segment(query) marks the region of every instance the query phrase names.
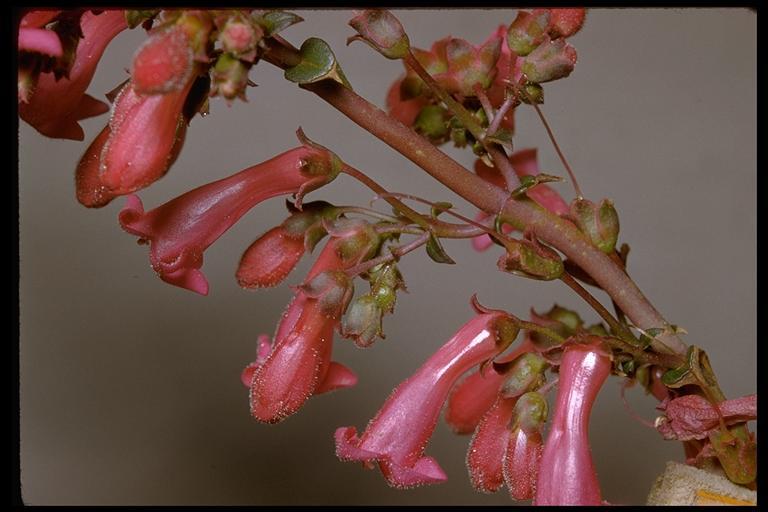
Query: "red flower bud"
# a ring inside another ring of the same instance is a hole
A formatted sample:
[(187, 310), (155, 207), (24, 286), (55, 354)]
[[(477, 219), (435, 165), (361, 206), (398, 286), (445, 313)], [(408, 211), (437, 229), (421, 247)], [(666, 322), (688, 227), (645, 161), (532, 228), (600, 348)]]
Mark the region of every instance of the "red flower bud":
[(553, 39), (560, 37), (566, 38), (572, 36), (582, 28), (585, 19), (586, 11), (584, 8), (549, 8), (551, 22), (550, 22), (549, 33)]
[(293, 236), (281, 225), (271, 229), (251, 244), (242, 255), (236, 274), (237, 281), (241, 287), (246, 288), (272, 287), (283, 281), (294, 268), (305, 252), (304, 236)]
[(193, 71), (193, 53), (187, 33), (181, 25), (174, 25), (154, 32), (138, 49), (133, 59), (131, 74), (133, 89), (137, 94), (163, 94), (182, 89), (188, 81)]

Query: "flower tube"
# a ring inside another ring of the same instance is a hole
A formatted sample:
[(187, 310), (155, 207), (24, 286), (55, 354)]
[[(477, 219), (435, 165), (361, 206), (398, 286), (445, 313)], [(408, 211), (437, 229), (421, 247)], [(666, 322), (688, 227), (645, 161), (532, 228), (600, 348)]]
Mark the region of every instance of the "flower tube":
[(611, 359), (595, 346), (581, 345), (571, 345), (566, 348), (562, 356), (555, 411), (542, 455), (534, 505), (602, 505), (601, 494), (591, 455), (588, 436), (588, 426), (591, 409), (599, 391), (611, 371)]
[(338, 325), (340, 316), (351, 296), (350, 282), (344, 280), (342, 269), (353, 264), (352, 259), (344, 260), (338, 252), (339, 239), (332, 238), (324, 247), (311, 269), (305, 281), (309, 284), (300, 288), (283, 315), (276, 331), (274, 346), (262, 364), (258, 364), (251, 377), (249, 398), (251, 415), (260, 422), (277, 423), (295, 413), (310, 396), (356, 384), (357, 378), (353, 372), (342, 365), (330, 360), (334, 328)]
[(455, 381), (469, 369), (495, 356), (513, 341), (517, 334), (516, 323), (504, 312), (480, 313), (468, 322), (409, 378), (400, 384), (390, 396), (360, 437), (354, 427), (340, 427), (335, 434), (337, 456), (343, 461), (354, 461), (377, 462), (388, 483), (393, 487), (404, 488), (444, 481), (447, 477), (433, 457), (423, 455), (426, 445), (433, 431), (443, 405)]
[(148, 212), (144, 212), (141, 200), (132, 194), (118, 217), (124, 230), (140, 237), (140, 242), (150, 242), (150, 263), (163, 281), (206, 295), (208, 291), (208, 283), (201, 271), (204, 251), (249, 210), (264, 200), (279, 195), (302, 194), (332, 180), (339, 171), (330, 161), (328, 154), (304, 145), (288, 151), (265, 162), (248, 168), (227, 178), (198, 187)]

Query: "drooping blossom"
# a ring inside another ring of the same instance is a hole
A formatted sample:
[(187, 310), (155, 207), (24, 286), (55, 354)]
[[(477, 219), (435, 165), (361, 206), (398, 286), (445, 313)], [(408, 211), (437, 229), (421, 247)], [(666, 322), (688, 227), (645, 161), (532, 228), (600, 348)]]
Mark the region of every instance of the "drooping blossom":
[(757, 396), (753, 394), (735, 399), (726, 400), (718, 404), (716, 409), (706, 398), (696, 395), (687, 395), (672, 399), (666, 399), (656, 407), (664, 413), (656, 421), (656, 428), (665, 439), (685, 441), (706, 439), (710, 432), (720, 428), (720, 417), (726, 425), (746, 422), (757, 418)]
[[(527, 494), (523, 491), (531, 479), (520, 474), (516, 479), (513, 475), (505, 475), (504, 466), (507, 465), (528, 475), (533, 469), (523, 457), (532, 450), (534, 446), (527, 446), (534, 441), (534, 436), (521, 435), (518, 431), (522, 428), (531, 435), (546, 419), (546, 401), (539, 393), (530, 393), (541, 386), (544, 381), (543, 373), (547, 366), (545, 359), (536, 353), (526, 352), (519, 357), (512, 359), (507, 363), (499, 363), (503, 366), (507, 366), (504, 383), (499, 389), (494, 403), (483, 416), (476, 428), (470, 443), (466, 461), (472, 484), (479, 491), (489, 493), (496, 492), (508, 477), (513, 478), (510, 490), (514, 496)], [(515, 437), (514, 441), (510, 445), (510, 437)]]
[(200, 269), (203, 263), (203, 252), (241, 217), (260, 202), (277, 195), (302, 194), (333, 179), (338, 171), (329, 161), (328, 155), (314, 148), (299, 146), (260, 164), (248, 168), (229, 177), (196, 188), (146, 213), (140, 199), (131, 194), (119, 217), (123, 229), (140, 237), (140, 241), (150, 243), (150, 263), (163, 281), (206, 295), (208, 291), (208, 283)]
[(105, 49), (114, 37), (127, 27), (124, 10), (106, 10), (97, 15), (90, 11), (84, 13), (80, 19), (80, 25), (83, 36), (77, 45), (76, 56), (68, 75), (56, 80), (53, 73), (42, 73), (28, 102), (20, 102), (19, 107), (19, 116), (42, 134), (50, 137), (77, 140), (83, 140), (85, 134), (77, 121), (107, 112), (109, 108), (106, 104), (93, 98), (85, 93), (95, 72), (96, 67)]
[(513, 414), (513, 420), (509, 427), (510, 431), (502, 463), (504, 481), (512, 498), (518, 500), (530, 499), (534, 497), (543, 448), (542, 429), (548, 412), (546, 399), (540, 393), (530, 392), (523, 395), (517, 400)]
[(393, 487), (404, 488), (444, 481), (447, 477), (433, 457), (423, 455), (426, 445), (434, 429), (442, 407), (455, 381), (469, 369), (497, 355), (511, 340), (506, 337), (511, 320), (504, 312), (479, 313), (469, 321), (410, 377), (396, 388), (362, 434), (358, 436), (355, 427), (340, 427), (335, 434), (337, 456), (343, 461), (363, 461), (369, 464), (376, 461), (388, 483)]
[[(571, 212), (568, 204), (553, 188), (546, 184), (539, 184), (527, 191), (526, 195), (540, 205), (556, 215), (563, 215)], [(510, 162), (518, 177), (538, 175), (540, 171), (537, 161), (537, 150), (532, 148), (515, 151), (509, 157)], [(487, 166), (481, 159), (477, 159), (474, 168), (476, 174), (485, 180), (508, 191), (509, 189), (503, 177), (497, 168)], [(473, 247), (479, 251), (485, 250), (493, 244), (489, 235), (486, 234), (473, 238)], [(480, 222), (488, 220), (490, 216), (484, 212), (479, 212), (475, 219)], [(514, 228), (505, 224), (502, 229), (504, 233), (513, 232)]]
[(339, 238), (331, 238), (322, 250), (306, 278), (305, 283), (312, 283), (330, 274), (331, 278), (321, 286), (320, 294), (314, 293), (306, 287), (299, 289), (284, 313), (278, 325), (272, 350), (262, 364), (257, 361), (249, 385), (251, 415), (260, 422), (276, 423), (295, 413), (311, 396), (341, 388), (354, 386), (357, 382), (357, 376), (343, 365), (331, 361), (333, 334), (348, 299), (348, 284), (336, 281), (339, 272), (353, 264), (352, 259), (346, 260), (339, 254)]
[(558, 390), (554, 414), (545, 444), (541, 460), (534, 505), (602, 505), (601, 493), (591, 454), (588, 435), (589, 418), (592, 407), (599, 391), (611, 371), (611, 359), (598, 346), (576, 344), (565, 347), (560, 364)]
[(507, 448), (510, 433), (509, 424), (512, 418), (515, 405), (519, 397), (510, 397), (498, 396), (493, 404), (486, 412), (479, 423), (471, 440), (467, 454), (466, 464), (469, 470), (470, 480), (474, 489), (486, 493), (496, 492), (504, 483), (503, 470), (503, 455)]

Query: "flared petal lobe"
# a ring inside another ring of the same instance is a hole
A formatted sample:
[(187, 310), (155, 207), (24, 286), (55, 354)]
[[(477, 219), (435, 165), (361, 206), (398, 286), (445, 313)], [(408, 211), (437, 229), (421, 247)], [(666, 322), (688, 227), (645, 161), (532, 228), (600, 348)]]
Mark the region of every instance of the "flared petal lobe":
[[(334, 329), (338, 324), (342, 306), (336, 311), (329, 311), (323, 307), (321, 298), (313, 298), (300, 289), (284, 313), (276, 330), (274, 346), (262, 365), (255, 369), (250, 387), (250, 405), (251, 415), (260, 422), (276, 423), (295, 413), (312, 395), (355, 385), (358, 379), (353, 372), (340, 364), (331, 361), (331, 355)], [(340, 257), (336, 239), (331, 239), (324, 247), (307, 276), (308, 283), (325, 272), (342, 270), (351, 264)]]

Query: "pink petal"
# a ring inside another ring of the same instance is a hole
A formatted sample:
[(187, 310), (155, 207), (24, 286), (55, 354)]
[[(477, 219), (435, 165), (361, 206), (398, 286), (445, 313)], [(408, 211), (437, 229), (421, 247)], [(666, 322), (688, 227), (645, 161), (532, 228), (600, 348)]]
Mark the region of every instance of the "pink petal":
[(18, 49), (24, 51), (40, 53), (52, 57), (61, 57), (63, 53), (62, 45), (57, 33), (50, 30), (34, 28), (22, 28), (19, 30), (18, 43)]
[(320, 383), (315, 390), (313, 394), (321, 394), (343, 388), (352, 387), (356, 385), (358, 381), (356, 374), (342, 364), (335, 362), (330, 362), (325, 378)]

